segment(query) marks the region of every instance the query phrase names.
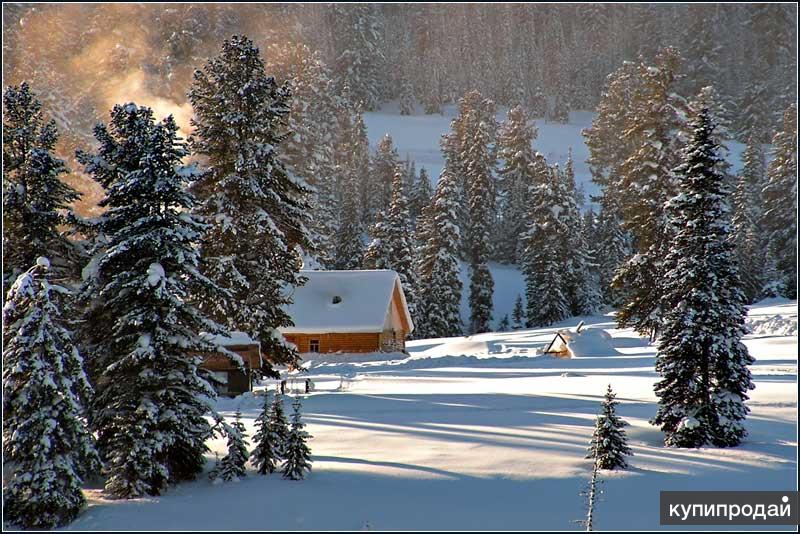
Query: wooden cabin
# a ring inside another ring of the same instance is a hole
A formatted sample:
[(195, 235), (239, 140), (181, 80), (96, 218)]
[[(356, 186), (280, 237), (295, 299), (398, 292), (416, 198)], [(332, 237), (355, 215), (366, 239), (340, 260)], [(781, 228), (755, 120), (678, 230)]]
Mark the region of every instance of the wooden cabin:
[(300, 353), (355, 353), (404, 351), (406, 338), (414, 329), (399, 276), (393, 270), (369, 270), (327, 271), (303, 270), (300, 274), (308, 280), (304, 285), (296, 287), (292, 296), (293, 302), (287, 310), (295, 325), (279, 329), (287, 341), (296, 345)]
[(252, 390), (253, 371), (261, 368), (262, 360), (260, 343), (251, 339), (246, 333), (235, 331), (229, 336), (209, 336), (209, 340), (215, 344), (239, 355), (243, 361), (244, 369), (239, 368), (236, 363), (227, 355), (220, 352), (208, 353), (203, 355), (202, 367), (211, 371), (220, 383), (217, 387), (217, 392), (221, 395), (234, 396)]

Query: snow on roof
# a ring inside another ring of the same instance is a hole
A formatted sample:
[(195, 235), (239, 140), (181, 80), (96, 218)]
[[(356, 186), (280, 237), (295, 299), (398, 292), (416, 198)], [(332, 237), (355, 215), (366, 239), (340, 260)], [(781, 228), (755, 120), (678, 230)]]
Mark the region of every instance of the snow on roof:
[(219, 335), (212, 335), (205, 333), (201, 335), (212, 343), (216, 345), (225, 347), (226, 346), (251, 345), (261, 345), (258, 341), (253, 340), (247, 333), (239, 331), (232, 331), (229, 336)]
[(296, 287), (293, 296), (293, 303), (286, 309), (296, 326), (279, 328), (282, 333), (365, 333), (380, 332), (385, 329), (389, 315), (393, 292), (396, 286), (399, 290), (401, 298), (401, 313), (405, 314), (411, 331), (413, 327), (398, 274), (391, 270), (301, 270), (300, 275), (307, 278), (305, 285)]

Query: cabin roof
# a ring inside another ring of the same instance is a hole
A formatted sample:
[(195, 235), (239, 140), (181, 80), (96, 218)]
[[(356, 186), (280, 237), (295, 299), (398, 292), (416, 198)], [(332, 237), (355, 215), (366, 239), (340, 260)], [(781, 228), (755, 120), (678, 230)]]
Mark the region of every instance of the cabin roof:
[(291, 327), (283, 327), (279, 329), (281, 333), (370, 333), (383, 331), (390, 313), (393, 295), (396, 289), (400, 301), (398, 306), (403, 314), (411, 332), (414, 328), (398, 274), (392, 270), (301, 270), (300, 275), (308, 279), (304, 285), (295, 287), (292, 297), (293, 303), (286, 308), (295, 325)]

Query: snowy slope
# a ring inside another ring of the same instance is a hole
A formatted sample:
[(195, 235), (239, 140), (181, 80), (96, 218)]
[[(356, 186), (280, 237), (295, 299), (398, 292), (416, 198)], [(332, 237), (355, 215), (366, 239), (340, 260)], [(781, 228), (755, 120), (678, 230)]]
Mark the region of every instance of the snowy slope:
[[(415, 162), (418, 171), (422, 166), (427, 169), (434, 186), (444, 165), (439, 143), (441, 135), (450, 132), (450, 122), (457, 114), (457, 107), (453, 105), (444, 106), (444, 115), (427, 115), (419, 113), (420, 105), (415, 115), (405, 116), (400, 115), (397, 103), (390, 103), (382, 106), (381, 111), (365, 113), (365, 122), (370, 143), (374, 150), (379, 140), (388, 133), (392, 138), (402, 160), (408, 155)], [(600, 192), (591, 181), (587, 161), (589, 154), (580, 130), (590, 127), (595, 113), (586, 111), (575, 111), (570, 114), (569, 124), (546, 123), (543, 118), (538, 118), (534, 121), (539, 133), (533, 144), (534, 148), (543, 154), (550, 163), (558, 163), (562, 166), (566, 162), (570, 147), (572, 151), (577, 185), (582, 185), (587, 195), (595, 195)], [(730, 159), (734, 172), (741, 167), (740, 157), (744, 148), (740, 143), (732, 141), (727, 144), (730, 151)], [(497, 121), (504, 121), (507, 109), (498, 108)]]
[[(652, 389), (655, 379), (653, 346), (629, 330), (616, 330), (610, 315), (586, 318), (587, 327), (607, 329), (613, 352), (560, 360), (538, 353), (557, 328), (577, 325), (576, 318), (550, 328), (456, 338), (410, 341), (410, 355), (321, 355), (309, 372), (314, 376), (327, 375), (330, 379), (302, 401), (315, 463), (310, 479), (295, 482), (250, 473), (242, 482), (214, 485), (205, 478), (176, 486), (166, 496), (126, 501), (104, 500), (99, 490), (90, 489), (90, 507), (70, 529), (283, 529), (296, 530), (373, 529), (577, 529), (584, 510), (581, 493), (591, 467), (584, 456), (605, 386), (611, 382), (621, 402), (619, 412), (631, 425), (627, 431), (634, 454), (627, 472), (602, 472), (604, 494), (595, 515), (595, 529), (657, 529), (659, 490), (796, 489), (797, 472), (797, 337), (768, 331), (746, 337), (745, 343), (757, 359), (752, 368), (756, 385), (749, 402), (748, 437), (742, 446), (730, 449), (665, 449), (661, 432), (647, 422), (657, 411)], [(240, 407), (251, 436), (260, 398), (250, 395), (218, 401), (218, 407), (227, 417)], [(773, 301), (751, 306), (750, 318), (797, 317), (797, 301)], [(209, 460), (224, 452), (223, 440), (214, 440)]]

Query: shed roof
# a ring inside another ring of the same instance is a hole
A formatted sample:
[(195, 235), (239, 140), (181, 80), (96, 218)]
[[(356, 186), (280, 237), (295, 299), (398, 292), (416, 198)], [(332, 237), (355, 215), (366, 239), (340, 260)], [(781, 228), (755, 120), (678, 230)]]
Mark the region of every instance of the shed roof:
[(300, 275), (308, 279), (304, 285), (296, 287), (293, 296), (293, 303), (286, 309), (295, 324), (291, 327), (283, 327), (279, 329), (282, 333), (362, 333), (381, 332), (385, 328), (390, 312), (393, 293), (396, 287), (400, 296), (400, 308), (410, 328), (409, 332), (414, 329), (398, 274), (392, 270), (301, 270)]

